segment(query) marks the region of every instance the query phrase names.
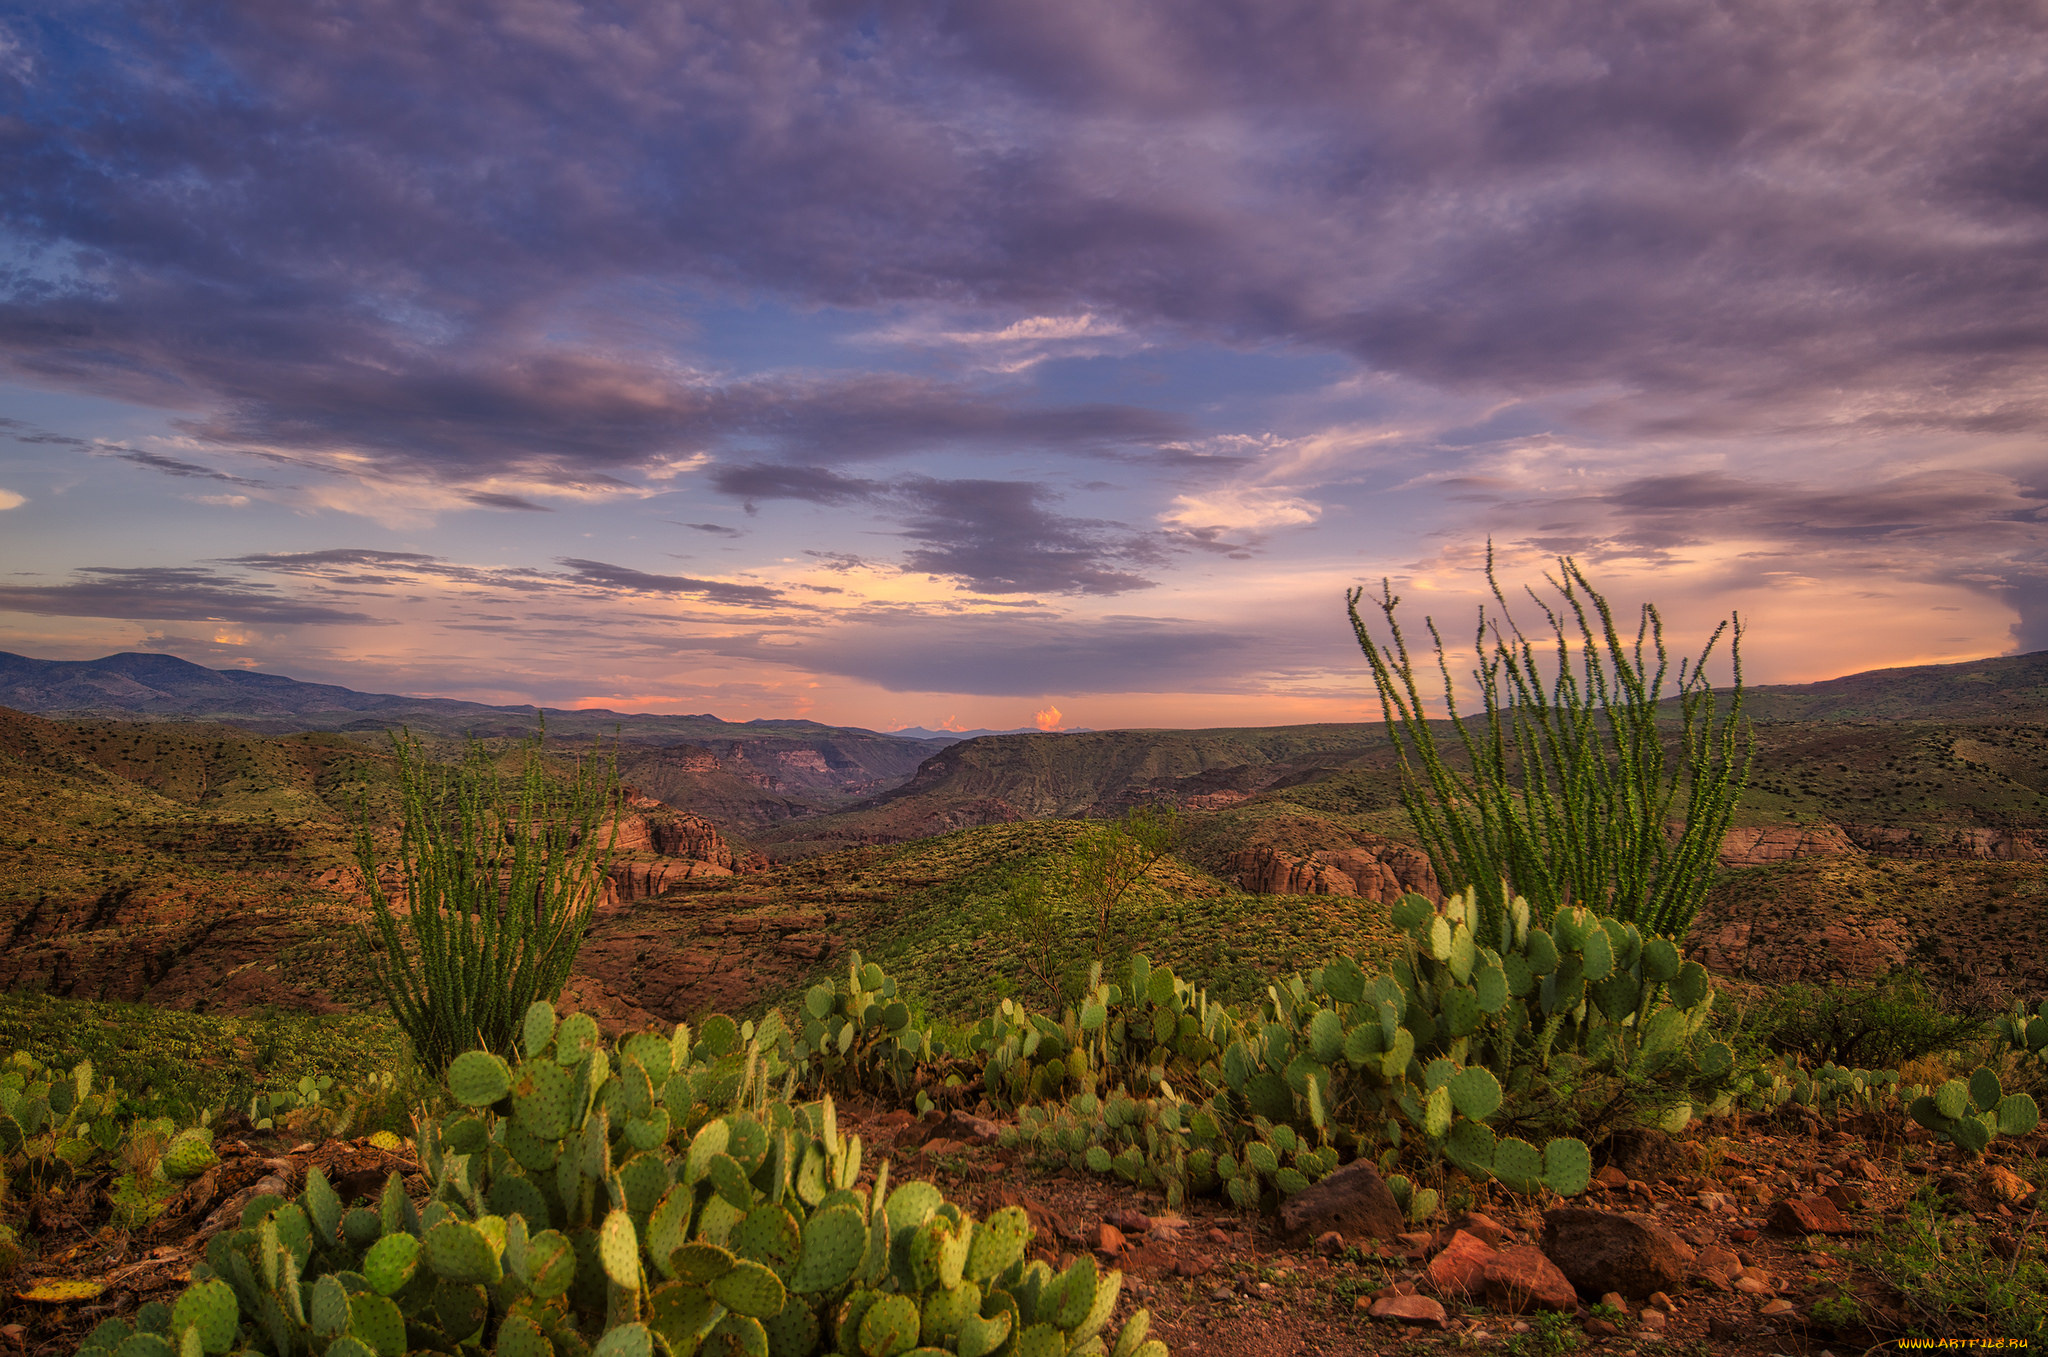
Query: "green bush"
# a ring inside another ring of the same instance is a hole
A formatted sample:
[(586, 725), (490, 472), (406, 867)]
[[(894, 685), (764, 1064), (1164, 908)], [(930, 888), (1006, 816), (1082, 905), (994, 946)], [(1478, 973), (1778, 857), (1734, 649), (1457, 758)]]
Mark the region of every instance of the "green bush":
[(1945, 1013), (1939, 1008), (1918, 976), (1909, 970), (1897, 970), (1868, 985), (1816, 987), (1797, 983), (1780, 987), (1765, 1004), (1746, 1018), (1757, 1042), (1771, 1050), (1800, 1057), (1816, 1065), (1826, 1063), (1869, 1068), (1894, 1067), (1906, 1061), (1959, 1048), (1982, 1038), (1990, 1027), (1989, 1019)]
[(1936, 1188), (1929, 1182), (1907, 1206), (1903, 1218), (1879, 1222), (1868, 1244), (1852, 1255), (1901, 1297), (1907, 1336), (1998, 1338), (2041, 1344), (2048, 1341), (2048, 1261), (2037, 1238), (2027, 1240), (2007, 1258), (1990, 1248), (1985, 1224), (1968, 1215), (1943, 1211)]

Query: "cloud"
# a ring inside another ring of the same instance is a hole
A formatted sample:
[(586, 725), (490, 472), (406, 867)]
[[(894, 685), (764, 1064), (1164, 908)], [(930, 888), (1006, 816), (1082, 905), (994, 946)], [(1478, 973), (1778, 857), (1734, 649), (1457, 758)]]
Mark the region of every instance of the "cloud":
[(1276, 487), (1232, 486), (1209, 491), (1175, 496), (1160, 521), (1191, 531), (1203, 530), (1259, 532), (1314, 523), (1322, 515), (1319, 505)]
[(1056, 497), (1044, 486), (1021, 482), (909, 478), (896, 491), (909, 507), (901, 533), (917, 545), (903, 558), (905, 569), (958, 578), (967, 587), (987, 594), (1046, 593), (1112, 595), (1152, 587), (1153, 581), (1125, 567), (1162, 564), (1166, 554), (1157, 542), (1118, 523), (1058, 515), (1046, 507)]
[(573, 571), (576, 582), (633, 593), (696, 595), (715, 602), (758, 605), (783, 602), (781, 591), (764, 586), (736, 584), (677, 576), (645, 573), (631, 568), (595, 561), (565, 558), (559, 562)]
[(678, 525), (697, 531), (724, 537), (739, 537), (744, 535), (741, 530), (714, 523), (682, 523)]
[(711, 482), (721, 492), (743, 498), (750, 502), (766, 499), (792, 499), (827, 505), (837, 505), (867, 499), (879, 493), (882, 487), (879, 482), (845, 476), (826, 467), (756, 463), (722, 466), (713, 472)]
[[(1039, 698), (1050, 692), (1073, 695), (1098, 693), (1228, 691), (1243, 685), (1245, 666), (1262, 655), (1259, 636), (1176, 618), (1126, 618), (1091, 621), (1052, 619), (1021, 626), (1009, 619), (974, 616), (933, 617), (870, 616), (806, 637), (803, 644), (776, 657), (813, 673), (836, 675), (899, 692)], [(752, 649), (725, 653), (753, 656)]]
[[(457, 473), (512, 461), (560, 478), (681, 456), (753, 430), (789, 455), (881, 456), (906, 444), (1033, 437), (1031, 418), (915, 379), (855, 381), (786, 407), (756, 382), (726, 392), (632, 355), (677, 288), (757, 288), (793, 304), (1009, 317), (933, 333), (994, 352), (1126, 336), (1319, 346), (1432, 383), (1522, 391), (1600, 386), (1633, 394), (1616, 416), (1633, 424), (1825, 420), (1877, 427), (2040, 429), (2048, 408), (2035, 373), (2048, 342), (2048, 279), (2041, 274), (2048, 97), (2037, 77), (2048, 34), (2028, 7), (1971, 6), (1937, 15), (1836, 1), (1731, 12), (1700, 0), (1652, 10), (1488, 0), (1460, 9), (1393, 0), (1361, 13), (1321, 2), (1005, 1), (954, 11), (890, 3), (863, 13), (731, 0), (677, 13), (627, 0), (610, 20), (389, 8), (330, 23), (291, 8), (97, 5), (13, 37), (16, 69), (88, 97), (25, 101), (7, 128), (9, 224), (22, 260), (1, 284), (0, 351), (16, 375), (194, 410), (194, 433), (227, 445), (355, 451)], [(1167, 417), (1110, 408), (1074, 412), (1096, 441), (1155, 438)]]
[(467, 500), (480, 506), (508, 510), (538, 512), (554, 512), (547, 506), (537, 504), (518, 496), (492, 492), (470, 492), (463, 497)]
[[(886, 482), (848, 477), (827, 468), (758, 463), (720, 468), (711, 478), (718, 489), (748, 499), (791, 499), (826, 505), (867, 504), (898, 519), (899, 534), (914, 544), (900, 562), (906, 570), (956, 578), (967, 588), (988, 594), (1047, 593), (1107, 595), (1152, 587), (1153, 582), (1129, 567), (1162, 565), (1167, 554), (1160, 540), (1116, 522), (1060, 515), (1048, 507), (1059, 498), (1051, 488), (1037, 482), (909, 476)], [(858, 558), (809, 551), (839, 568), (860, 563)]]
[(27, 502), (26, 498), (17, 492), (0, 488), (0, 511), (17, 508)]
[(2048, 502), (2022, 478), (1994, 469), (1954, 468), (1918, 471), (1841, 487), (1720, 470), (1622, 478), (1609, 487), (1574, 496), (1531, 495), (1511, 477), (1466, 492), (1468, 500), (1487, 505), (1488, 522), (1532, 552), (1578, 554), (1590, 561), (1634, 558), (1656, 562), (1721, 561), (1717, 572), (1726, 588), (1757, 583), (1775, 571), (1858, 586), (1888, 579), (1959, 585), (2016, 611), (2012, 643), (2022, 651), (2048, 648)]
[(0, 610), (55, 616), (98, 617), (159, 621), (178, 620), (213, 620), (272, 625), (366, 625), (380, 620), (370, 615), (282, 595), (269, 588), (201, 569), (88, 567), (79, 571), (71, 583), (43, 586), (0, 585)]
[(122, 460), (175, 477), (208, 479), (246, 486), (262, 486), (262, 482), (230, 474), (202, 465), (146, 451), (129, 449), (111, 453)]

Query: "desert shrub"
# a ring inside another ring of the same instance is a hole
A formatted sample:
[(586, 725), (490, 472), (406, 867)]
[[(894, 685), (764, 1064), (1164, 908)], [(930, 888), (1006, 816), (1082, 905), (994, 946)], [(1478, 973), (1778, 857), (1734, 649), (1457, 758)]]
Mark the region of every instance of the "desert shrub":
[(1095, 961), (1103, 961), (1119, 922), (1118, 909), (1159, 862), (1175, 849), (1180, 833), (1178, 818), (1172, 807), (1143, 806), (1131, 809), (1119, 820), (1091, 827), (1071, 849), (1069, 868), (1072, 894), (1093, 929), (1092, 950)]
[(594, 754), (561, 777), (543, 759), (542, 732), (521, 746), (518, 776), (504, 778), (481, 742), (472, 741), (460, 763), (434, 763), (409, 732), (392, 734), (402, 811), (398, 856), (406, 910), (402, 926), (379, 874), (379, 855), (366, 815), (358, 827), (357, 858), (372, 908), (375, 935), (358, 927), (378, 985), (423, 1065), (438, 1072), (463, 1050), (510, 1051), (520, 1017), (535, 1000), (551, 1000), (561, 992), (604, 884), (616, 833), (616, 756), (607, 764)]
[[(1695, 660), (1679, 660), (1673, 697), (1677, 702), (1676, 759), (1668, 748), (1665, 685), (1671, 665), (1656, 607), (1645, 604), (1633, 642), (1624, 639), (1609, 605), (1569, 557), (1547, 581), (1561, 599), (1554, 605), (1527, 591), (1555, 637), (1554, 671), (1546, 678), (1536, 644), (1515, 621), (1496, 577), (1490, 544), (1485, 574), (1499, 612), (1481, 607), (1474, 646), (1482, 716), (1461, 720), (1446, 645), (1433, 619), (1427, 619), (1462, 768), (1453, 766), (1429, 721), (1411, 655), (1395, 614), (1400, 601), (1384, 581), (1379, 601), (1391, 639), (1382, 646), (1359, 615), (1362, 588), (1347, 596), (1354, 633), (1368, 662), (1400, 766), (1403, 804), (1445, 890), (1477, 889), (1482, 936), (1495, 936), (1513, 894), (1528, 897), (1541, 924), (1567, 903), (1583, 906), (1648, 931), (1682, 938), (1701, 906), (1722, 838), (1747, 777), (1754, 741), (1743, 718), (1739, 617), (1716, 628)], [(1725, 706), (1707, 680), (1705, 668), (1722, 635), (1731, 631), (1732, 696)]]
[(1879, 1222), (1869, 1243), (1853, 1255), (1898, 1294), (1906, 1312), (1905, 1330), (1911, 1336), (1938, 1337), (1958, 1334), (2042, 1343), (2048, 1340), (2048, 1260), (2038, 1235), (2028, 1230), (2016, 1242), (2008, 1236), (2006, 1250), (1993, 1249), (1989, 1234), (1994, 1227), (1967, 1214), (1951, 1215), (1942, 1209), (1936, 1188), (1929, 1182), (1908, 1205), (1901, 1218)]
[(1780, 988), (1746, 1019), (1754, 1042), (1773, 1051), (1799, 1056), (1814, 1064), (1830, 1063), (1863, 1068), (1895, 1067), (1904, 1062), (1955, 1049), (1983, 1038), (1991, 1025), (1987, 1018), (1943, 1012), (1917, 973), (1902, 968), (1866, 985), (1819, 987), (1795, 983)]

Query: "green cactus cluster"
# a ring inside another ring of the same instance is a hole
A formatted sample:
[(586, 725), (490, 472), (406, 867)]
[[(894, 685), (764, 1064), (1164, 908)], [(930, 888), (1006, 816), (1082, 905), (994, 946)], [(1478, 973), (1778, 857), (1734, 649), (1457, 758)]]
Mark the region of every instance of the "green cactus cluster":
[(2010, 1011), (1995, 1020), (1993, 1029), (2005, 1044), (2008, 1051), (2044, 1072), (2048, 1072), (2048, 1000), (2043, 1000), (2030, 1015), (2021, 1003), (2015, 1000)]
[(14, 1171), (23, 1172), (40, 1181), (76, 1173), (119, 1149), (126, 1132), (117, 1114), (120, 1093), (108, 1083), (96, 1080), (91, 1061), (81, 1061), (69, 1072), (51, 1069), (23, 1052), (15, 1052), (0, 1070), (0, 1151)]
[(245, 1111), (253, 1127), (258, 1130), (269, 1130), (291, 1118), (294, 1125), (316, 1119), (321, 1112), (332, 1110), (330, 1096), (335, 1082), (331, 1076), (304, 1075), (290, 1088), (253, 1095)]
[(921, 1063), (930, 1060), (934, 1053), (929, 1030), (915, 1023), (908, 1005), (898, 997), (896, 982), (874, 963), (864, 963), (858, 951), (850, 953), (846, 976), (831, 982), (820, 982), (805, 993), (801, 1027), (787, 1047), (790, 1060), (811, 1070), (820, 1087), (890, 1088), (899, 1093), (910, 1085)]
[(1796, 1106), (1830, 1113), (1842, 1111), (1869, 1112), (1896, 1102), (1901, 1077), (1896, 1070), (1867, 1070), (1847, 1068), (1829, 1062), (1810, 1072), (1795, 1067), (1791, 1073), (1789, 1101)]
[(1997, 1135), (2019, 1136), (2031, 1133), (2040, 1123), (2039, 1109), (2032, 1097), (2024, 1093), (2005, 1093), (1997, 1071), (1981, 1066), (1966, 1080), (1953, 1078), (1935, 1089), (1913, 1086), (1900, 1095), (1908, 1099), (1908, 1114), (1921, 1125), (1969, 1153), (1980, 1155)]
[(489, 1350), (511, 1357), (797, 1357), (823, 1351), (870, 1357), (1167, 1357), (1140, 1310), (1112, 1340), (1107, 1327), (1122, 1281), (1086, 1255), (1061, 1272), (1025, 1256), (1032, 1228), (1020, 1207), (977, 1220), (925, 1182), (889, 1185), (886, 1161), (863, 1189), (861, 1140), (840, 1134), (831, 1098), (800, 1104), (770, 1093), (773, 1051), (789, 1034), (710, 1018), (699, 1032), (636, 1033), (607, 1048), (590, 1019), (534, 1004), (524, 1020), (518, 1065), (481, 1050), (458, 1055), (445, 1076), (456, 1111), (423, 1129), (415, 1144), (433, 1190), (417, 1205), (394, 1174), (375, 1206), (347, 1207), (317, 1169), (296, 1201), (255, 1197), (236, 1228), (217, 1235), (177, 1301), (94, 1329), (80, 1357), (202, 1357), (234, 1351), (289, 1357), (403, 1357), (407, 1352)]

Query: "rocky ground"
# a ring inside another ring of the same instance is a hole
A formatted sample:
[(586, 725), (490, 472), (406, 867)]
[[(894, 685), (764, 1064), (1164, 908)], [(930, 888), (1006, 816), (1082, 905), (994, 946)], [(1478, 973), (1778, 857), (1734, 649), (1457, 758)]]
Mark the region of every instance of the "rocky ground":
[[(1169, 1212), (1157, 1195), (1072, 1170), (1041, 1173), (995, 1143), (1000, 1124), (962, 1110), (925, 1115), (862, 1101), (841, 1107), (841, 1129), (863, 1135), (873, 1164), (890, 1157), (895, 1181), (928, 1176), (978, 1213), (1023, 1204), (1037, 1229), (1035, 1250), (1056, 1264), (1085, 1249), (1126, 1276), (1118, 1319), (1142, 1306), (1177, 1357), (1326, 1357), (1471, 1348), (1516, 1353), (1862, 1353), (1884, 1349), (1927, 1316), (1857, 1256), (1876, 1231), (1900, 1225), (1908, 1201), (1932, 1183), (1947, 1217), (1975, 1223), (1989, 1243), (1984, 1266), (2039, 1264), (2043, 1135), (1997, 1142), (1981, 1163), (1899, 1128), (1891, 1117), (1724, 1128), (1733, 1134), (1626, 1137), (1606, 1145), (1593, 1189), (1569, 1203), (1447, 1181), (1445, 1199), (1463, 1203), (1424, 1229), (1408, 1228), (1370, 1165), (1347, 1166), (1273, 1215), (1247, 1214), (1206, 1199)], [(419, 1196), (426, 1186), (406, 1146), (226, 1132), (220, 1165), (186, 1187), (150, 1227), (133, 1233), (102, 1225), (95, 1183), (37, 1209), (38, 1257), (10, 1279), (0, 1313), (0, 1342), (26, 1357), (63, 1357), (102, 1317), (175, 1296), (210, 1237), (256, 1192), (295, 1192), (315, 1164), (349, 1197), (373, 1195), (393, 1171)], [(93, 1280), (101, 1289), (91, 1299), (58, 1304), (25, 1299), (41, 1280)]]

